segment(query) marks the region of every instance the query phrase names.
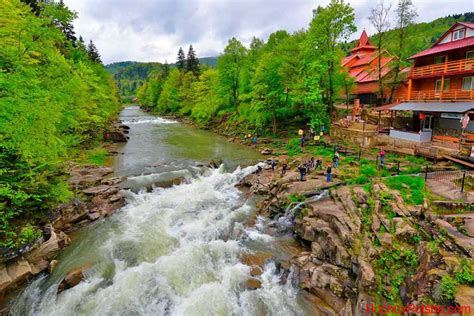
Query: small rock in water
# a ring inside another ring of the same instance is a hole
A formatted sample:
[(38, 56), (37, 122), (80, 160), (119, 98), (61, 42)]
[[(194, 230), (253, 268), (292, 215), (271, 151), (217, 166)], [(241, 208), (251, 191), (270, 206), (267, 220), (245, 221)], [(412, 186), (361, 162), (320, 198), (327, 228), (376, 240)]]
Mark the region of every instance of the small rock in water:
[(261, 154), (266, 155), (270, 155), (272, 154), (272, 150), (268, 148), (264, 148), (261, 152)]
[(248, 289), (254, 290), (255, 289), (261, 288), (262, 284), (261, 283), (258, 279), (252, 278), (248, 280), (247, 280), (246, 284)]
[(65, 290), (73, 287), (77, 285), (83, 280), (84, 276), (84, 271), (85, 271), (91, 267), (91, 266), (92, 265), (88, 264), (87, 265), (77, 268), (70, 270), (66, 275), (62, 282), (59, 284), (58, 289), (58, 293), (59, 293)]
[(55, 269), (58, 266), (59, 262), (58, 260), (51, 260), (51, 262), (49, 264), (49, 269), (48, 267), (49, 273), (52, 273)]

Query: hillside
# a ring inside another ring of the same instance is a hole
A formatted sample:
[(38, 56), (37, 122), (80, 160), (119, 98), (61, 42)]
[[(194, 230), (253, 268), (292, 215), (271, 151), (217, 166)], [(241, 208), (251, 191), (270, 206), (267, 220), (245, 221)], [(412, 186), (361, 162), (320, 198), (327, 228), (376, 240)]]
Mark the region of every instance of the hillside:
[(105, 66), (108, 71), (113, 75), (117, 74), (119, 71), (123, 69), (136, 63), (138, 62), (130, 61), (125, 61), (123, 62), (117, 62), (109, 64)]
[[(430, 22), (417, 23), (408, 27), (406, 34), (406, 49), (405, 56), (409, 57), (416, 53), (426, 49), (433, 45), (438, 38), (444, 33), (456, 22), (462, 21), (463, 22), (474, 22), (474, 12), (467, 12), (465, 13), (456, 15), (452, 15), (436, 19)], [(390, 52), (395, 53), (398, 45), (398, 31), (393, 29), (385, 33), (383, 46)], [(344, 46), (344, 50), (348, 52), (350, 48), (354, 47), (357, 41), (356, 39)], [(375, 35), (371, 35), (370, 39), (375, 46), (378, 41)]]
[[(144, 80), (146, 80), (152, 71), (158, 69), (161, 64), (156, 62), (146, 62), (125, 61), (123, 62), (117, 62), (106, 65), (107, 69), (114, 77), (117, 80), (121, 96), (130, 99), (130, 97), (135, 96), (137, 88), (143, 85)], [(201, 64), (202, 65), (206, 65), (212, 68), (215, 68), (217, 64), (217, 57), (205, 57), (199, 59)], [(169, 64), (170, 69), (176, 67), (176, 64)]]

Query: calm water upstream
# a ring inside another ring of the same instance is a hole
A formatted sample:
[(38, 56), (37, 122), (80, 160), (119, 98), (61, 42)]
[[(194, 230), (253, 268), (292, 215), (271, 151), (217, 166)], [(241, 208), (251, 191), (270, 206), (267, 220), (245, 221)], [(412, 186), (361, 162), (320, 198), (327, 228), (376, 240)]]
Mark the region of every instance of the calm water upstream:
[[(121, 118), (130, 128), (130, 141), (120, 150), (123, 154), (116, 156), (116, 174), (128, 177), (128, 184), (135, 188), (148, 186), (153, 183), (178, 178), (187, 180), (182, 184), (167, 188), (155, 188), (151, 191), (142, 190), (126, 191), (127, 205), (113, 216), (82, 229), (75, 234), (72, 244), (59, 256), (59, 267), (50, 275), (43, 275), (32, 281), (12, 304), (11, 312), (16, 315), (34, 314), (40, 315), (309, 315), (309, 307), (290, 284), (282, 284), (274, 262), (267, 263), (260, 278), (262, 288), (249, 291), (245, 285), (251, 269), (239, 261), (240, 256), (245, 252), (271, 251), (276, 259), (284, 259), (290, 255), (284, 250), (291, 246), (291, 238), (287, 236), (273, 237), (264, 233), (266, 224), (263, 218), (255, 228), (244, 227), (244, 222), (255, 212), (254, 203), (246, 199), (234, 185), (254, 167), (237, 167), (254, 164), (260, 157), (247, 147), (229, 143), (221, 137), (171, 121), (145, 114), (136, 107), (129, 107), (122, 112)], [(92, 264), (85, 280), (75, 287), (58, 294), (56, 288), (68, 270), (87, 264)], [(223, 159), (224, 166), (216, 170), (205, 170), (200, 164), (214, 158)]]

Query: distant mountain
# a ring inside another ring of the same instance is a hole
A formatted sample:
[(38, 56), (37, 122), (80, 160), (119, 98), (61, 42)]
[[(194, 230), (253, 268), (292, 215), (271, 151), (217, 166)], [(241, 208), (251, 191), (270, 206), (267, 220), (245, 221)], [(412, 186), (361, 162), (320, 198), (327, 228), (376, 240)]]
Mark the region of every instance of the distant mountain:
[(120, 70), (137, 63), (138, 62), (130, 61), (126, 61), (122, 62), (117, 62), (109, 64), (105, 66), (108, 71), (113, 75), (114, 75), (120, 71)]
[(199, 58), (200, 63), (203, 65), (207, 65), (213, 68), (215, 68), (217, 65), (217, 58), (219, 57), (202, 57), (204, 58)]
[[(145, 62), (126, 61), (122, 62), (117, 62), (106, 65), (106, 69), (113, 75), (115, 80), (118, 82), (120, 93), (123, 97), (130, 97), (135, 95), (137, 88), (141, 86), (148, 77), (150, 73), (155, 69), (157, 69), (163, 64), (155, 62)], [(206, 65), (215, 69), (217, 62), (217, 57), (205, 57), (199, 59), (201, 64), (202, 65)], [(169, 64), (170, 68), (176, 67), (176, 64)]]

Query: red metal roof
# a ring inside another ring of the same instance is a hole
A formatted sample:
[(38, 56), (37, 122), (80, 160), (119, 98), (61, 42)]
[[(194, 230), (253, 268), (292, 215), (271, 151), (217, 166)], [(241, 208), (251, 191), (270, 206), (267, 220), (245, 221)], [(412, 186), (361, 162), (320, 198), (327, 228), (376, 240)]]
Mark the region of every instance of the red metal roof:
[(443, 52), (453, 50), (470, 46), (474, 46), (474, 37), (468, 37), (466, 38), (461, 40), (453, 41), (448, 43), (442, 44), (438, 44), (438, 45), (418, 53), (408, 58), (409, 59), (413, 59), (425, 56)]
[(376, 49), (376, 47), (372, 46), (372, 45), (369, 40), (369, 38), (365, 30), (363, 30), (363, 31), (358, 42), (355, 47), (350, 51), (352, 52), (356, 52), (360, 50), (368, 50), (372, 51)]

